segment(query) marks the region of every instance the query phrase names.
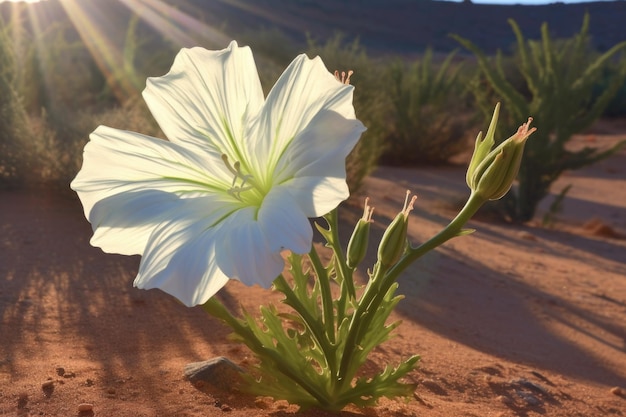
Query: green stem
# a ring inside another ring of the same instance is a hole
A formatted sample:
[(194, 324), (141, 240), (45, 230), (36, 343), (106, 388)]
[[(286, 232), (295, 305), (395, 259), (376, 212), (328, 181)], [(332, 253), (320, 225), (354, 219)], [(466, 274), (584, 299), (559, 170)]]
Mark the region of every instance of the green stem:
[(356, 293), (353, 280), (351, 279), (351, 275), (348, 269), (346, 259), (339, 240), (338, 223), (338, 211), (335, 209), (326, 215), (325, 218), (329, 224), (332, 238), (330, 243), (334, 252), (335, 258), (335, 269), (337, 274), (348, 290), (348, 293), (352, 300), (356, 299)]
[(385, 283), (384, 287), (388, 288), (407, 267), (426, 253), (432, 250), (462, 233), (463, 227), (487, 200), (478, 194), (472, 192), (466, 203), (462, 209), (452, 221), (441, 231), (436, 235), (416, 248), (410, 248), (404, 256), (389, 270), (385, 276), (385, 281), (392, 281), (389, 283)]
[(276, 369), (299, 385), (313, 397), (323, 406), (327, 406), (331, 405), (329, 400), (325, 393), (319, 391), (315, 385), (310, 383), (306, 378), (301, 378), (298, 370), (292, 368), (277, 351), (266, 347), (262, 344), (251, 329), (243, 324), (227, 310), (225, 306), (215, 297), (211, 297), (202, 307), (210, 314), (223, 321), (231, 327), (235, 333), (242, 337), (247, 346), (261, 358), (266, 357), (276, 364)]
[[(326, 327), (326, 335), (328, 336), (328, 340), (331, 344), (335, 344), (335, 327), (333, 309), (333, 302), (332, 293), (330, 287), (330, 281), (327, 272), (322, 263), (317, 252), (313, 246), (309, 254), (310, 259), (316, 274), (317, 280), (320, 286), (324, 318), (324, 322)], [(333, 367), (331, 367), (332, 371), (337, 370)], [(334, 361), (334, 353), (333, 355), (333, 363)]]
[(396, 281), (399, 275), (413, 262), (428, 252), (460, 234), (464, 225), (486, 201), (483, 197), (472, 192), (464, 207), (450, 223), (436, 235), (416, 248), (410, 248), (395, 265), (385, 271), (377, 269), (373, 280), (383, 279), (379, 286), (370, 282), (358, 305), (351, 322), (347, 341), (339, 370), (339, 377), (342, 381), (342, 385), (348, 383), (346, 373), (349, 368), (362, 328), (371, 322), (372, 317), (366, 317), (374, 315), (392, 284)]
[(329, 369), (334, 372), (337, 367), (336, 360), (336, 356), (331, 342), (325, 336), (329, 334), (318, 326), (318, 322), (302, 303), (290, 287), (282, 274), (280, 274), (273, 283), (276, 289), (284, 294), (286, 298), (286, 303), (294, 309), (302, 318), (306, 327), (311, 333), (317, 342), (320, 348), (324, 353)]

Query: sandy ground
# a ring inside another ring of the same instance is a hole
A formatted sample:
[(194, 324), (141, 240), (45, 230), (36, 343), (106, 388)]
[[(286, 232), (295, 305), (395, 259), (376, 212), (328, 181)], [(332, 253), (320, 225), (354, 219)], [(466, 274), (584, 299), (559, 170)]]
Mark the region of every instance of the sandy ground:
[[(393, 318), (403, 320), (394, 338), (372, 354), (372, 366), (379, 366), (417, 353), (422, 356), (421, 366), (407, 378), (420, 384), (409, 402), (383, 400), (375, 409), (347, 409), (341, 416), (584, 416), (626, 416), (626, 390), (626, 241), (619, 236), (626, 236), (626, 151), (592, 167), (564, 175), (555, 186), (555, 193), (568, 183), (574, 185), (553, 228), (541, 227), (538, 222), (517, 226), (475, 220), (469, 223), (478, 232), (452, 241), (412, 266), (401, 279), (399, 292), (405, 295)], [(243, 365), (251, 360), (246, 349), (228, 340), (228, 330), (198, 308), (187, 309), (159, 290), (143, 291), (131, 287), (139, 258), (104, 254), (88, 244), (91, 230), (76, 199), (45, 192), (4, 192), (0, 194), (0, 416), (208, 416), (285, 417), (295, 414), (296, 408), (279, 401), (197, 389), (182, 377), (185, 364), (223, 355)], [(368, 179), (364, 191), (376, 206), (374, 232), (377, 236), (401, 206), (406, 188), (420, 195), (409, 228), (412, 242), (424, 241), (455, 215), (454, 209), (466, 195), (463, 167), (419, 169), (381, 168)], [(252, 311), (272, 297), (264, 290), (230, 283), (220, 296), (227, 302), (237, 301)], [(360, 210), (353, 201), (342, 210), (344, 219), (355, 220)], [(602, 144), (619, 136), (582, 136), (583, 141)], [(93, 404), (93, 412), (79, 413), (81, 403)], [(309, 411), (302, 416), (327, 416), (323, 411)]]

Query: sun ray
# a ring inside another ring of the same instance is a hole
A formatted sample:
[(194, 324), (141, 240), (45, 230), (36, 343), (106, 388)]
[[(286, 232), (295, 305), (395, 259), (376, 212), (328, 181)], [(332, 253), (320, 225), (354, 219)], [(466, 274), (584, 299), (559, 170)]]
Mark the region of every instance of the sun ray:
[[(104, 10), (100, 8), (101, 2), (90, 2), (74, 0), (59, 0), (62, 6), (78, 32), (82, 40), (92, 56), (100, 70), (106, 78), (108, 84), (117, 98), (121, 101), (135, 93), (137, 89), (121, 72), (123, 67), (123, 55), (120, 48), (116, 46), (112, 39), (111, 25), (114, 21), (106, 18)], [(103, 26), (105, 23), (109, 26), (106, 31)], [(122, 22), (114, 22), (118, 24)]]
[(207, 41), (216, 46), (224, 46), (231, 40), (218, 30), (166, 3), (160, 0), (118, 0), (136, 14), (149, 25), (175, 44), (184, 47), (198, 46), (199, 40)]

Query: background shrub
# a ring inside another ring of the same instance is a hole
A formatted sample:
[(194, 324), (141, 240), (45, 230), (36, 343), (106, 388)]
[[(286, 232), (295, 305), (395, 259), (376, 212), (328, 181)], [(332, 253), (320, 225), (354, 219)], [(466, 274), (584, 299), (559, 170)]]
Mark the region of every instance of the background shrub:
[(450, 53), (441, 63), (434, 63), (432, 50), (427, 50), (421, 59), (408, 64), (398, 59), (387, 67), (385, 79), (390, 105), (389, 127), (384, 138), (384, 150), (380, 161), (385, 164), (403, 165), (428, 164), (439, 164), (447, 162), (451, 157), (466, 149), (469, 117), (462, 96), (467, 93), (460, 81), (459, 75), (462, 65), (453, 63), (455, 52)]
[[(516, 221), (527, 221), (533, 218), (537, 205), (548, 193), (553, 182), (566, 170), (578, 169), (614, 154), (622, 143), (608, 150), (600, 150), (589, 147), (574, 151), (567, 146), (573, 135), (586, 129), (601, 115), (626, 80), (626, 62), (623, 58), (619, 67), (606, 78), (607, 70), (615, 56), (626, 48), (626, 41), (616, 45), (600, 56), (590, 53), (588, 46), (588, 35), (589, 15), (584, 18), (580, 33), (571, 38), (555, 42), (550, 37), (547, 24), (543, 23), (541, 40), (525, 40), (516, 22), (509, 20), (517, 39), (518, 68), (524, 79), (528, 94), (518, 91), (507, 78), (503, 68), (501, 54), (494, 61), (487, 58), (479, 48), (468, 40), (459, 37), (455, 38), (476, 55), (485, 82), (503, 102), (504, 117), (500, 118), (498, 129), (500, 140), (515, 132), (518, 126), (531, 114), (539, 130), (528, 140), (518, 176), (518, 185), (503, 198), (504, 209), (509, 217)], [(494, 103), (488, 89), (483, 89), (484, 83), (478, 82), (474, 91), (478, 102), (482, 105), (486, 113), (492, 111)], [(604, 81), (605, 87), (600, 94), (594, 94), (594, 89)]]
[(331, 72), (335, 70), (343, 71), (354, 70), (350, 83), (355, 86), (354, 97), (354, 104), (356, 115), (364, 124), (368, 128), (354, 149), (347, 159), (346, 165), (348, 183), (352, 193), (358, 189), (366, 175), (370, 173), (376, 166), (382, 151), (382, 139), (389, 128), (389, 121), (387, 117), (388, 99), (384, 94), (384, 90), (377, 88), (384, 74), (384, 66), (369, 58), (365, 50), (357, 40), (344, 44), (344, 38), (342, 34), (337, 34), (322, 45), (319, 45), (315, 40), (309, 39), (307, 54), (312, 57), (318, 55), (322, 58), (326, 66)]

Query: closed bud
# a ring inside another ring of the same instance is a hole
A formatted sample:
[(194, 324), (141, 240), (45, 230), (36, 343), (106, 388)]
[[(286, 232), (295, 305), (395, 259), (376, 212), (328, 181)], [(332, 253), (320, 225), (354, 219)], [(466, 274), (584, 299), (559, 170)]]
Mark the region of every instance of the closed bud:
[(408, 216), (412, 208), (417, 196), (413, 196), (409, 201), (410, 192), (407, 191), (403, 210), (397, 215), (385, 231), (381, 240), (378, 250), (378, 261), (382, 266), (387, 267), (391, 266), (397, 262), (403, 254), (406, 249), (407, 243)]
[(476, 184), (473, 183), (474, 174), (477, 168), (489, 154), (495, 142), (494, 136), (499, 114), (500, 103), (497, 103), (489, 126), (486, 134), (484, 138), (482, 138), (482, 132), (479, 132), (475, 143), (475, 147), (466, 175), (466, 181), (470, 189), (474, 189)]
[(497, 200), (504, 196), (509, 190), (518, 173), (526, 140), (537, 128), (530, 128), (531, 118), (519, 128), (516, 133), (495, 148), (491, 149), (495, 143), (494, 136), (500, 107), (499, 102), (496, 107), (489, 127), (484, 139), (482, 139), (482, 132), (478, 135), (473, 153), (466, 176), (466, 181), (471, 190), (475, 193), (481, 195), (487, 200)]
[(354, 268), (364, 259), (367, 250), (370, 230), (371, 219), (374, 209), (368, 205), (370, 199), (366, 197), (363, 216), (358, 221), (356, 225), (347, 247), (347, 264), (350, 268)]

